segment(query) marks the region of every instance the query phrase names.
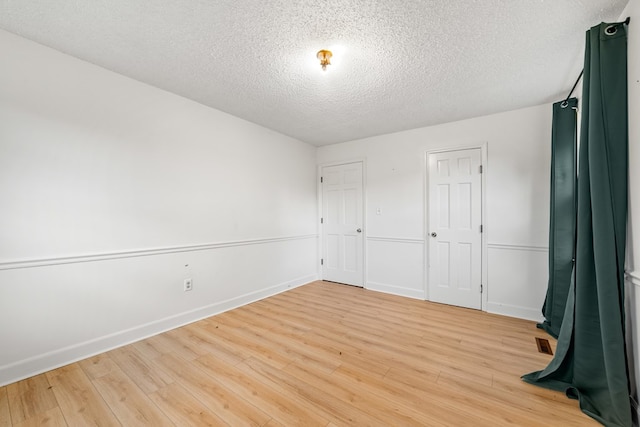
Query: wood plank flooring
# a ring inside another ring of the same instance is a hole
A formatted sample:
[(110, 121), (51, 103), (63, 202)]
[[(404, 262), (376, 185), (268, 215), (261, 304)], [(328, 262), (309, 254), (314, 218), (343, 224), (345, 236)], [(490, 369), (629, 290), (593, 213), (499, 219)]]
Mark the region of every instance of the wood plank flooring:
[(383, 294), (344, 285), (316, 282), (94, 357), (0, 388), (0, 426), (139, 426), (335, 426), (358, 425), (389, 426), (570, 426), (599, 425), (581, 413), (576, 402), (561, 394), (522, 383), (520, 375), (544, 368), (552, 357), (537, 352), (534, 336), (549, 338), (531, 322)]

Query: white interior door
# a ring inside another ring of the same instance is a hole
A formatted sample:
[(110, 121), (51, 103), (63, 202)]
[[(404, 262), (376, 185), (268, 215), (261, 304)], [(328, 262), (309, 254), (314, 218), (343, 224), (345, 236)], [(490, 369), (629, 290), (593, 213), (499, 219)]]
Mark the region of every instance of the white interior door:
[(428, 282), (429, 300), (459, 306), (477, 309), (481, 309), (481, 256), (482, 231), (481, 218), (482, 214), (481, 201), (482, 182), (481, 175), (481, 151), (479, 148), (428, 154), (428, 251), (429, 265)]
[(323, 279), (362, 287), (364, 280), (363, 269), (363, 172), (362, 163), (352, 163), (348, 164), (323, 167), (321, 172), (322, 200), (322, 244), (323, 248), (322, 273)]

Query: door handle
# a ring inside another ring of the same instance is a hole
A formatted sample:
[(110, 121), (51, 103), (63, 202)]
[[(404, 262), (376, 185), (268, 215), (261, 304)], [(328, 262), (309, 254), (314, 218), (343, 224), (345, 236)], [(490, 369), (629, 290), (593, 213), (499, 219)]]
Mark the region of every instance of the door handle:
[(363, 232), (362, 231), (361, 228), (358, 228), (356, 231), (359, 233)]
[(436, 232), (432, 232), (431, 235), (431, 237), (435, 237), (433, 238), (437, 237), (437, 233)]

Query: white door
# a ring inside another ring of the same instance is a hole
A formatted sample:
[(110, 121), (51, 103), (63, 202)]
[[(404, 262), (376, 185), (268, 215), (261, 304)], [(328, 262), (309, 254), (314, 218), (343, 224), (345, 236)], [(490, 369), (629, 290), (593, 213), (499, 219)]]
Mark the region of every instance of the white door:
[(482, 239), (481, 210), (481, 151), (479, 148), (428, 154), (428, 250), (429, 265), (428, 282), (429, 300), (459, 306), (477, 309), (481, 308), (481, 245)]
[(359, 286), (363, 286), (364, 279), (363, 269), (363, 178), (362, 163), (352, 163), (348, 164), (323, 167), (321, 173), (322, 199), (322, 216), (321, 220), (323, 253), (322, 260), (322, 276), (325, 280)]

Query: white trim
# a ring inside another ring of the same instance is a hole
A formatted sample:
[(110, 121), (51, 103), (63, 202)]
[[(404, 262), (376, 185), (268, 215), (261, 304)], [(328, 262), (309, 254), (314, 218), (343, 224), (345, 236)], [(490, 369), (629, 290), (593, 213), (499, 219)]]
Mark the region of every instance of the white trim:
[(322, 225), (320, 221), (323, 215), (322, 208), (323, 210), (322, 201), (322, 194), (323, 190), (321, 181), (322, 177), (322, 166), (318, 164), (317, 169), (316, 185), (317, 184), (316, 190), (317, 194), (317, 206), (316, 229), (318, 237), (316, 247), (316, 259), (317, 261), (316, 265), (317, 267), (316, 271), (319, 278), (322, 279), (323, 268), (320, 261), (324, 254), (323, 253)]
[(537, 252), (548, 252), (550, 248), (543, 246), (531, 246), (523, 245), (509, 244), (489, 243), (488, 246), (489, 249), (506, 250), (534, 251)]
[[(362, 163), (362, 214), (363, 218), (362, 233), (363, 237), (362, 244), (362, 270), (362, 287), (366, 289), (367, 279), (367, 247), (366, 242), (368, 238), (367, 233), (368, 226), (367, 217), (367, 159), (365, 157), (346, 160), (321, 163), (317, 165), (317, 195), (318, 205), (317, 210), (318, 214), (317, 218), (318, 242), (317, 248), (319, 258), (324, 258), (322, 231), (322, 224), (320, 223), (323, 213), (323, 201), (322, 197), (323, 191), (321, 182), (322, 172), (323, 168), (327, 167), (345, 165), (357, 163)], [(318, 259), (318, 277), (323, 280), (322, 267)]]
[(481, 143), (481, 159), (483, 167), (483, 172), (481, 178), (481, 217), (483, 232), (481, 241), (482, 249), (481, 262), (483, 291), (482, 296), (482, 310), (487, 311), (488, 309), (489, 282), (488, 277), (488, 235), (490, 228), (488, 222), (488, 214), (487, 191), (488, 187), (487, 182), (487, 175), (489, 170), (488, 159), (488, 142)]
[(317, 238), (317, 234), (302, 235), (282, 237), (221, 242), (155, 248), (110, 252), (96, 253), (80, 255), (71, 255), (60, 257), (47, 258), (4, 261), (0, 262), (0, 271), (5, 270), (48, 266), (74, 263), (91, 262), (115, 259), (158, 255), (181, 252), (200, 251), (230, 247), (272, 243)]
[(366, 157), (354, 157), (356, 158), (352, 158), (343, 160), (339, 160), (328, 162), (321, 163), (317, 165), (318, 167), (318, 171), (320, 171), (325, 167), (337, 166), (350, 164), (357, 163), (366, 163)]
[(540, 322), (544, 321), (540, 308), (532, 308), (492, 302), (488, 302), (486, 312), (512, 317)]
[(640, 274), (634, 271), (625, 271), (625, 279), (636, 286), (640, 286)]
[(425, 243), (424, 239), (410, 238), (389, 237), (375, 236), (368, 236), (367, 239), (369, 241), (376, 241), (385, 242), (400, 243), (419, 244), (423, 245)]
[(367, 282), (366, 290), (381, 292), (398, 296), (407, 297), (422, 300), (424, 300), (424, 297), (422, 289), (418, 289), (402, 287), (394, 285), (375, 282)]
[(368, 224), (367, 205), (368, 207), (367, 198), (367, 165), (366, 158), (365, 158), (361, 160), (362, 166), (362, 195), (363, 231), (363, 240), (362, 244), (363, 256), (363, 288), (367, 289), (366, 288), (368, 277), (368, 271), (367, 267), (368, 263), (367, 248)]
[(429, 172), (428, 167), (429, 152), (424, 152), (423, 150), (422, 155), (423, 191), (422, 189), (423, 201), (423, 242), (424, 247), (423, 254), (423, 299), (429, 301), (428, 279), (429, 269), (429, 251), (427, 239), (428, 239), (429, 221), (429, 203), (428, 199), (429, 195), (429, 181), (428, 176)]
[(126, 330), (111, 334), (23, 360), (6, 365), (0, 366), (0, 387), (92, 356), (141, 340), (196, 321), (266, 298), (296, 287), (309, 283), (318, 279), (317, 275), (309, 275), (252, 292), (227, 300), (208, 305), (200, 308), (168, 317)]
[(481, 282), (483, 286), (483, 290), (481, 298), (481, 311), (488, 311), (488, 234), (489, 228), (487, 210), (487, 176), (489, 168), (488, 161), (488, 142), (430, 150), (423, 152), (423, 199), (423, 213), (424, 233), (423, 240), (425, 249), (424, 252), (424, 269), (423, 273), (424, 287), (424, 299), (429, 300), (428, 284), (429, 274), (429, 247), (428, 243), (429, 233), (429, 198), (428, 159), (430, 154), (473, 149), (480, 149), (483, 172), (481, 175), (481, 223), (483, 227), (483, 232), (481, 238)]

